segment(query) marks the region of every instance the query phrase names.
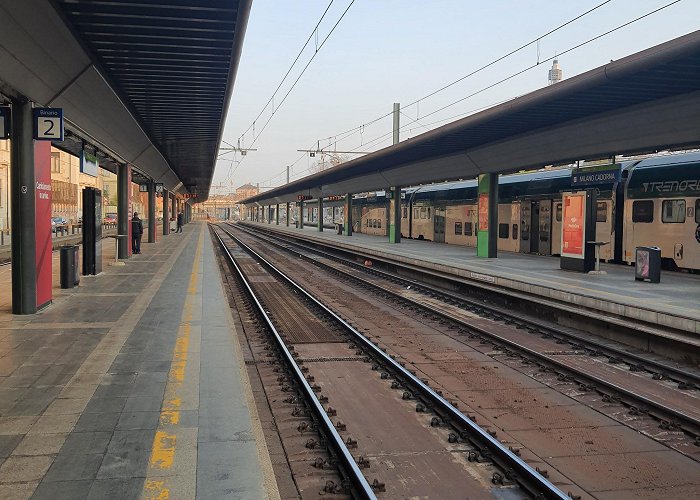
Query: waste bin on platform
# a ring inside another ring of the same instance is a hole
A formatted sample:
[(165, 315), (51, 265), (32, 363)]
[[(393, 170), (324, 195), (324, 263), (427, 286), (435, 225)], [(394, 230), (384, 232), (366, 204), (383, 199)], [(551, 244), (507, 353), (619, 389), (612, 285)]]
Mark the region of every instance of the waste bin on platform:
[(636, 247), (635, 252), (635, 280), (642, 281), (648, 281), (652, 283), (660, 283), (661, 259), (661, 249), (658, 247)]
[(336, 225), (337, 233), (338, 235), (342, 235), (343, 233), (343, 225), (339, 223), (337, 224)]
[(60, 247), (60, 285), (62, 289), (72, 288), (79, 284), (80, 279), (79, 270), (79, 245), (65, 245)]

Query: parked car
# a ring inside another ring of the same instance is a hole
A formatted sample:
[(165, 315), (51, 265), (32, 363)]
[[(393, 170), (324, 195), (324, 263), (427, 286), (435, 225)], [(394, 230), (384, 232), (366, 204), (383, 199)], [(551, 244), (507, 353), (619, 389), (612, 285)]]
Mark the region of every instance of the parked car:
[(103, 223), (106, 224), (116, 224), (117, 222), (117, 216), (113, 214), (106, 214), (103, 220)]

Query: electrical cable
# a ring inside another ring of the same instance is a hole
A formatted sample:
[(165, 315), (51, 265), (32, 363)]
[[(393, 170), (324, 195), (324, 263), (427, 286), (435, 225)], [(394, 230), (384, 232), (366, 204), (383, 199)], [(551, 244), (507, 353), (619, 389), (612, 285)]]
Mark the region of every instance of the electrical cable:
[[(403, 109), (419, 104), (420, 102), (433, 96), (496, 64), (554, 33), (593, 12), (611, 2), (613, 0), (605, 0), (599, 4), (552, 29), (546, 33), (512, 50), (506, 54), (455, 80), (434, 91), (433, 91), (418, 99), (417, 99), (403, 107)], [(389, 112), (365, 123), (361, 125), (337, 134), (335, 134), (320, 140), (324, 140), (348, 134), (352, 135), (361, 128), (369, 126), (393, 114)], [(347, 136), (338, 140), (338, 142), (348, 137)]]

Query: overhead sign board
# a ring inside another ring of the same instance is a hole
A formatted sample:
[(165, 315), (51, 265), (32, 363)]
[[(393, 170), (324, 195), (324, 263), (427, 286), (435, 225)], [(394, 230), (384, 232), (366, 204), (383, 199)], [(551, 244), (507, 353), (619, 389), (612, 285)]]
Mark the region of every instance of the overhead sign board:
[(148, 184), (139, 184), (139, 192), (148, 192)]
[(571, 175), (571, 184), (573, 187), (586, 186), (591, 186), (603, 184), (611, 184), (619, 181), (621, 174), (621, 164), (608, 164), (591, 167), (580, 168), (572, 170)]
[(99, 165), (98, 158), (94, 155), (83, 150), (81, 153), (80, 162), (80, 172), (97, 178), (98, 172), (98, 167)]
[(191, 193), (187, 193), (183, 195), (182, 194), (183, 198), (189, 199), (193, 198), (197, 198), (199, 196), (196, 194)]
[(312, 196), (310, 195), (298, 195), (297, 198), (300, 201), (304, 201), (312, 199)]
[(9, 139), (10, 129), (10, 107), (0, 106), (0, 140)]
[(60, 108), (33, 108), (34, 124), (34, 139), (48, 141), (64, 141), (64, 129), (63, 110)]
[(155, 192), (159, 194), (162, 194), (164, 190), (164, 186), (163, 183), (156, 183), (155, 186)]

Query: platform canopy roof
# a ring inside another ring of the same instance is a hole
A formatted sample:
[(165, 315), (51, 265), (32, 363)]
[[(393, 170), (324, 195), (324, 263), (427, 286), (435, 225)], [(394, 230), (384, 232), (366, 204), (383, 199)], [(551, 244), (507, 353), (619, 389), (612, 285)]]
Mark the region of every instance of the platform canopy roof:
[(100, 153), (102, 164), (108, 168), (117, 163), (130, 163), (143, 175), (164, 183), (167, 189), (194, 192), (203, 200), (207, 198), (240, 56), (251, 0), (0, 0), (0, 92), (13, 97), (26, 97), (42, 106), (63, 107), (71, 133), (68, 139), (58, 146), (73, 152), (81, 150), (84, 142), (94, 145)]
[(504, 173), (585, 159), (596, 159), (614, 155), (650, 152), (661, 149), (695, 147), (700, 145), (700, 31), (692, 33), (581, 74), (351, 161), (246, 199), (244, 203), (272, 204), (296, 200), (299, 195), (309, 195), (314, 198), (367, 191), (395, 186), (404, 186), (474, 177), (482, 173)]

